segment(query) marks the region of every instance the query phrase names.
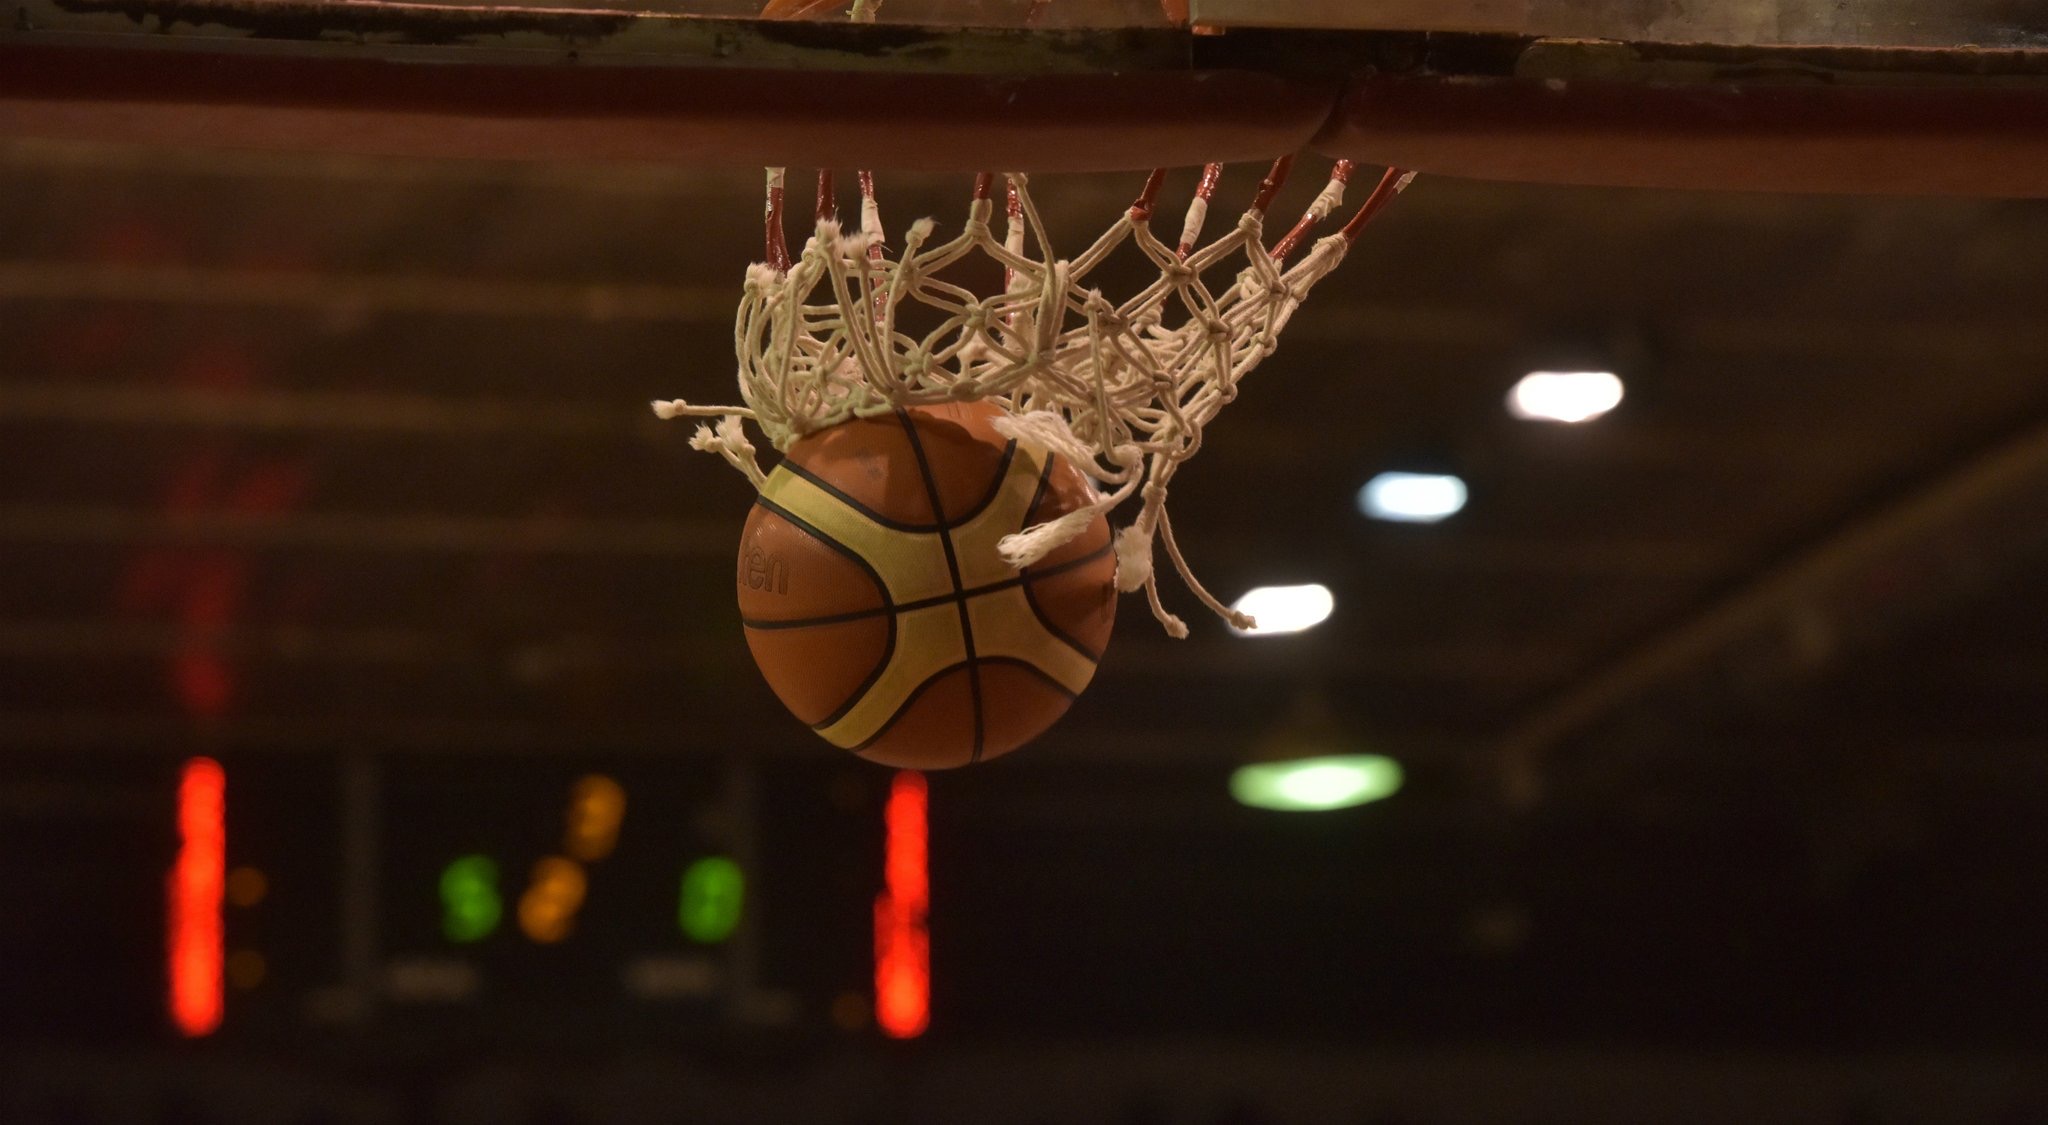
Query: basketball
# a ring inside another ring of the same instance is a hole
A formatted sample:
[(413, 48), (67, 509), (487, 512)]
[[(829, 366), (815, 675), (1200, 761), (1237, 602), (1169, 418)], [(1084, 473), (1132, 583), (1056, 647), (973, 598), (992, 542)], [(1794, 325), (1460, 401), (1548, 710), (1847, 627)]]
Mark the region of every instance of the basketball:
[(991, 424), (1001, 411), (989, 403), (919, 407), (840, 424), (797, 440), (764, 483), (741, 537), (737, 598), (753, 659), (785, 707), (828, 741), (878, 763), (918, 769), (952, 768), (1005, 755), (1047, 730), (1090, 682), (1114, 624), (1114, 562), (1108, 523), (1099, 515), (1083, 534), (1021, 571), (1002, 561), (996, 546), (1004, 536), (1086, 506), (1096, 495), (1079, 466), (1003, 436)]

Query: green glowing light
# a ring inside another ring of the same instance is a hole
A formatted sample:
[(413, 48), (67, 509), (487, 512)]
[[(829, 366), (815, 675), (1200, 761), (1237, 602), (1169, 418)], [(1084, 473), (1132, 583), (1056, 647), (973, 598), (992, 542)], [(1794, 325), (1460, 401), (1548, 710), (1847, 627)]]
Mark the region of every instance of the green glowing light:
[(495, 930), (502, 918), (502, 902), (498, 888), (498, 871), (493, 861), (482, 855), (470, 855), (454, 860), (443, 871), (440, 881), (440, 894), (443, 906), (443, 931), (449, 942), (468, 943), (482, 940)]
[(682, 932), (693, 941), (705, 944), (716, 944), (728, 938), (739, 923), (744, 902), (745, 878), (739, 866), (729, 858), (714, 856), (695, 861), (686, 868), (682, 877), (678, 920)]
[(1357, 806), (1390, 796), (1401, 787), (1403, 774), (1397, 762), (1379, 755), (1337, 755), (1256, 764), (1242, 767), (1233, 774), (1230, 785), (1233, 797), (1243, 805), (1282, 811), (1320, 811)]

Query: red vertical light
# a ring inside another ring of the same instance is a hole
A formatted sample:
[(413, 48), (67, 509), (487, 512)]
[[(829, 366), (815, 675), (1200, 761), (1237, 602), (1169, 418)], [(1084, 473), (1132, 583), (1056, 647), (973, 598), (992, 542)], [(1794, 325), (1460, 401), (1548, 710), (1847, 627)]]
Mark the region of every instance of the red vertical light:
[(202, 757), (185, 762), (178, 792), (178, 826), (181, 845), (168, 879), (168, 938), (169, 1014), (181, 1035), (197, 1037), (215, 1032), (221, 1023), (223, 1007), (223, 930), (222, 907), (225, 879), (225, 774), (218, 761)]
[(896, 774), (886, 808), (885, 888), (875, 904), (876, 1018), (884, 1033), (894, 1038), (912, 1038), (923, 1033), (929, 1022), (930, 988), (929, 940), (927, 926), (929, 899), (927, 855), (927, 784), (921, 775), (912, 770)]

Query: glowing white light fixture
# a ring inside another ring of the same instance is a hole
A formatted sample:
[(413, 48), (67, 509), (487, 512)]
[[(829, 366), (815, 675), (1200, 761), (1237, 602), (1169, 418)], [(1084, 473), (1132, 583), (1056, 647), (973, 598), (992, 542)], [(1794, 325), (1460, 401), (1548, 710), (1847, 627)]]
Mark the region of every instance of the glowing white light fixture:
[(1390, 758), (1371, 754), (1345, 754), (1247, 765), (1235, 770), (1229, 786), (1234, 799), (1247, 806), (1278, 811), (1323, 811), (1357, 806), (1390, 796), (1400, 788), (1403, 779), (1400, 765)]
[(1257, 624), (1246, 635), (1277, 635), (1304, 631), (1326, 620), (1334, 610), (1334, 597), (1329, 589), (1319, 584), (1254, 587), (1235, 601), (1231, 608), (1254, 618)]
[(1571, 424), (1584, 423), (1612, 411), (1621, 401), (1624, 393), (1622, 380), (1615, 373), (1604, 371), (1578, 371), (1566, 372), (1536, 371), (1526, 375), (1517, 382), (1508, 395), (1507, 403), (1510, 413), (1520, 419), (1558, 422)]
[(1393, 522), (1436, 523), (1454, 514), (1465, 506), (1468, 494), (1465, 482), (1455, 475), (1427, 473), (1383, 472), (1367, 482), (1357, 495), (1360, 512), (1371, 518)]

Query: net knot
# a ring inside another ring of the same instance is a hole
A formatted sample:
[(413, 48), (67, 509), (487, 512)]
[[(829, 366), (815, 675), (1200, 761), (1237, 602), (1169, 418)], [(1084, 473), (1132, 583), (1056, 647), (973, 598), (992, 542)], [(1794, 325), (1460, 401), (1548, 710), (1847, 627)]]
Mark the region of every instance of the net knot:
[(1284, 276), (1277, 274), (1265, 275), (1247, 269), (1240, 280), (1249, 293), (1255, 291), (1260, 300), (1297, 306), (1307, 296), (1307, 286), (1290, 283)]
[(1114, 553), (1117, 560), (1116, 585), (1123, 592), (1132, 592), (1145, 587), (1153, 578), (1152, 552), (1153, 534), (1134, 525), (1120, 530), (1114, 540)]
[(1097, 331), (1107, 334), (1122, 334), (1129, 324), (1113, 304), (1103, 297), (1099, 290), (1090, 290), (1084, 297), (1084, 312)]

